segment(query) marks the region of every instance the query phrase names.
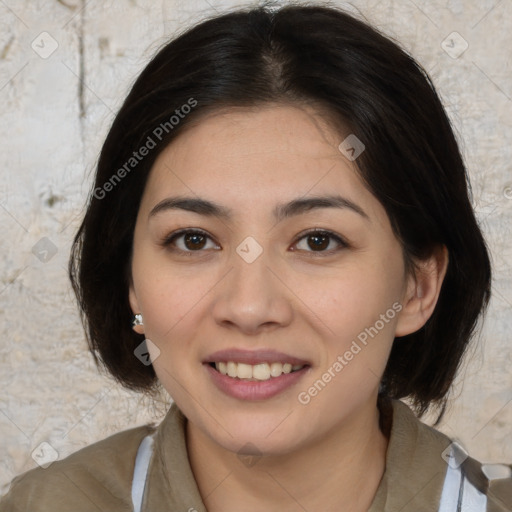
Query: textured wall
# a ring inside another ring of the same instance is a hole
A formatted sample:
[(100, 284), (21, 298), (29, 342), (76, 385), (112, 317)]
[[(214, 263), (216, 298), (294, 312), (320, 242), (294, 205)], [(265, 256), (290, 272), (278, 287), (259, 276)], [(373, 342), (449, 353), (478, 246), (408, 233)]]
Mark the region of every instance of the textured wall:
[[(166, 402), (150, 402), (126, 391), (97, 371), (87, 350), (65, 271), (70, 243), (79, 220), (101, 141), (131, 82), (165, 38), (202, 17), (242, 3), (210, 0), (167, 1), (131, 0), (106, 1), (92, 0), (5, 0), (0, 3), (0, 173), (0, 219), (3, 235), (0, 239), (0, 313), (1, 317), (0, 362), (0, 486), (16, 474), (35, 466), (42, 442), (47, 454), (55, 450), (59, 458), (120, 430), (162, 417)], [(510, 333), (512, 326), (512, 245), (511, 240), (512, 198), (512, 6), (509, 1), (415, 0), (355, 0), (351, 4), (336, 2), (351, 11), (360, 13), (414, 54), (433, 77), (462, 142), (474, 189), (474, 204), (492, 251), (494, 267), (494, 297), (480, 339), (454, 390), (454, 399), (440, 429), (461, 441), (473, 456), (482, 460), (512, 461), (512, 351)]]

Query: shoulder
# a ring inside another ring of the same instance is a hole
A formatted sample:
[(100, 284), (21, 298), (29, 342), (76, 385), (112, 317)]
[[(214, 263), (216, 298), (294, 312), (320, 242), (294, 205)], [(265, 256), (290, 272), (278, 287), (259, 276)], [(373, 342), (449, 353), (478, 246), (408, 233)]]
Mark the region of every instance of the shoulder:
[(59, 461), (54, 462), (46, 468), (39, 467), (30, 470), (14, 478), (7, 494), (0, 502), (0, 512), (70, 512), (85, 512), (101, 510), (113, 511), (132, 511), (131, 492), (131, 485), (136, 454), (141, 441), (147, 435), (155, 431), (154, 425), (146, 425), (120, 432), (84, 448)]
[(462, 510), (482, 510), (482, 512), (512, 512), (512, 463), (488, 463), (472, 458), (461, 445), (438, 430), (422, 422), (411, 410), (407, 405), (395, 399), (392, 403), (393, 409), (393, 417), (399, 420), (399, 425), (395, 425), (393, 429), (394, 433), (400, 440), (400, 446), (407, 445), (408, 441), (413, 440), (410, 452), (421, 461), (421, 466), (417, 470), (428, 468), (427, 475), (433, 474), (441, 470), (443, 475), (442, 484), (442, 507), (438, 510), (455, 510), (458, 501), (462, 499)]
[(460, 463), (460, 472), (475, 491), (481, 495), (486, 495), (486, 512), (512, 512), (512, 464), (500, 463), (483, 463), (471, 457), (465, 452), (461, 450), (461, 456), (458, 462), (456, 456), (452, 459), (455, 463), (450, 465), (449, 470), (458, 469)]

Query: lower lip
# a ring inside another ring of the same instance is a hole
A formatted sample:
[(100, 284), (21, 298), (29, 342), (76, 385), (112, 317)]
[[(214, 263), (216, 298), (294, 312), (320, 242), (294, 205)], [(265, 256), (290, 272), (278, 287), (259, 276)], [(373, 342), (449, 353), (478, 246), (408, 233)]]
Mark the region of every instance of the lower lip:
[(222, 374), (205, 362), (204, 365), (209, 373), (214, 383), (221, 391), (230, 396), (239, 399), (253, 401), (268, 399), (275, 396), (289, 388), (298, 382), (311, 367), (306, 366), (299, 370), (286, 374), (282, 374), (278, 377), (273, 377), (264, 381), (251, 381), (234, 378)]

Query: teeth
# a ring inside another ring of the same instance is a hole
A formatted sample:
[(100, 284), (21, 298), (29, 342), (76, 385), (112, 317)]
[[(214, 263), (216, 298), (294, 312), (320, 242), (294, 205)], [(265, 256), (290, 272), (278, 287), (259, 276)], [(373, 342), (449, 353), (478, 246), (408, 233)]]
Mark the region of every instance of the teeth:
[(248, 379), (249, 378), (253, 378), (253, 369), (251, 365), (240, 363), (238, 363), (237, 368), (237, 376), (240, 378)]
[(263, 364), (254, 365), (251, 370), (252, 370), (252, 377), (258, 380), (267, 380), (271, 377), (270, 367), (268, 363), (261, 363)]
[(238, 363), (231, 361), (226, 362), (216, 362), (215, 365), (216, 369), (223, 375), (227, 375), (233, 378), (257, 380), (268, 380), (272, 377), (278, 377), (283, 373), (287, 374), (293, 371), (303, 368), (303, 365), (292, 365), (289, 363), (281, 363), (277, 362), (269, 363), (260, 363), (255, 365), (251, 365), (243, 363)]
[(270, 364), (270, 374), (272, 377), (276, 377), (280, 376), (283, 371), (283, 364), (277, 362)]
[(237, 364), (233, 362), (228, 362), (227, 365), (227, 375), (229, 375), (231, 377), (237, 377), (238, 375), (237, 368)]

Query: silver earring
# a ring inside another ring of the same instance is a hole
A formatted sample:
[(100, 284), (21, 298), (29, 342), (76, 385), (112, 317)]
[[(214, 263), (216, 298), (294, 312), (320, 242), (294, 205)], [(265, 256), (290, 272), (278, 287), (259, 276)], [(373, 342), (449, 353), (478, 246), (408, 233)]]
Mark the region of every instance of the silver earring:
[(135, 314), (132, 321), (132, 326), (134, 327), (138, 326), (143, 325), (143, 321), (142, 314)]

